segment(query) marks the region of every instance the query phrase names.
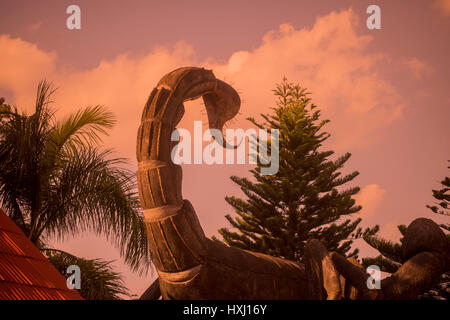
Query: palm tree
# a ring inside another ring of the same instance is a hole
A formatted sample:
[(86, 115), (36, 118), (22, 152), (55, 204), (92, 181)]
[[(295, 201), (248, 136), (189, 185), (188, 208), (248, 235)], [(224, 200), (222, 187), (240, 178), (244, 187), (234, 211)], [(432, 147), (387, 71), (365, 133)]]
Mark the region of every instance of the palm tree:
[(81, 281), (82, 285), (79, 292), (85, 299), (92, 300), (116, 300), (121, 299), (121, 296), (132, 296), (126, 287), (120, 274), (113, 271), (110, 265), (112, 261), (105, 261), (101, 259), (96, 259), (90, 260), (77, 257), (63, 251), (52, 249), (46, 250), (48, 259), (56, 268), (60, 273), (64, 274), (70, 265), (77, 265), (82, 270), (81, 275)]
[(102, 150), (94, 146), (101, 141), (101, 136), (116, 123), (113, 115), (102, 106), (86, 107), (59, 122), (55, 118), (50, 99), (55, 90), (48, 82), (42, 81), (38, 84), (35, 111), (32, 115), (20, 114), (17, 109), (5, 104), (3, 98), (0, 102), (0, 204), (10, 217), (36, 246), (44, 252), (48, 252), (47, 243), (52, 238), (62, 239), (86, 231), (92, 231), (105, 236), (119, 248), (121, 255), (132, 270), (142, 273), (147, 272), (150, 260), (144, 223), (142, 217), (133, 173), (121, 167), (126, 163), (125, 159), (113, 157), (112, 150)]

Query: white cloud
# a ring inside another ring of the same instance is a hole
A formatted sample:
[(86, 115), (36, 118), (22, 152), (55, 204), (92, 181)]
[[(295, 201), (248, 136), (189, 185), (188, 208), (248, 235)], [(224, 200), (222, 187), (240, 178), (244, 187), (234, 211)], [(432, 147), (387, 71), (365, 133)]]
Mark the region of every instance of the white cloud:
[(357, 204), (363, 207), (359, 214), (360, 218), (366, 218), (374, 216), (378, 213), (377, 210), (384, 199), (387, 193), (385, 189), (376, 184), (369, 184), (362, 188), (360, 192), (354, 197)]

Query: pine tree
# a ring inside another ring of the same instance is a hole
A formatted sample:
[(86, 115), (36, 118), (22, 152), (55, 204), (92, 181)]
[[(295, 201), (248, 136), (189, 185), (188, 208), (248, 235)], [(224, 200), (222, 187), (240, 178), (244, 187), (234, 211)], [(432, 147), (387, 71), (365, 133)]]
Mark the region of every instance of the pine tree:
[[(349, 257), (357, 257), (358, 249), (351, 251), (351, 247), (354, 237), (376, 232), (378, 228), (366, 229), (364, 233), (357, 227), (361, 219), (352, 220), (351, 215), (360, 211), (361, 207), (356, 205), (352, 196), (359, 192), (359, 187), (341, 188), (360, 174), (356, 171), (344, 176), (339, 171), (352, 155), (347, 153), (336, 160), (329, 160), (334, 151), (320, 151), (322, 144), (331, 135), (321, 130), (330, 120), (320, 120), (320, 112), (312, 102), (306, 90), (285, 80), (273, 90), (278, 102), (271, 115), (260, 114), (266, 122), (262, 124), (258, 123), (252, 118), (247, 118), (260, 129), (279, 129), (279, 171), (272, 175), (262, 175), (261, 170), (265, 165), (258, 160), (255, 168), (250, 171), (257, 182), (234, 176), (230, 177), (241, 189), (248, 198), (246, 200), (233, 196), (225, 197), (226, 201), (235, 209), (236, 217), (225, 216), (236, 232), (223, 227), (219, 231), (227, 245), (301, 262), (304, 254), (305, 241), (312, 237), (321, 241), (329, 251), (334, 251)], [(256, 144), (258, 153), (262, 150), (270, 155), (272, 145), (270, 138), (266, 141), (259, 140)]]
[(402, 236), (399, 240), (401, 242), (397, 243), (383, 239), (376, 235), (365, 235), (363, 238), (365, 242), (380, 253), (379, 255), (373, 258), (362, 258), (362, 265), (367, 268), (370, 265), (377, 265), (381, 271), (388, 273), (395, 273), (398, 269), (405, 261), (403, 258), (402, 250), (403, 238), (406, 232), (406, 225), (398, 225), (397, 227), (400, 232)]
[[(362, 265), (366, 268), (371, 265), (376, 265), (380, 267), (380, 270), (389, 273), (395, 273), (405, 261), (402, 254), (402, 246), (403, 240), (406, 230), (406, 225), (399, 225), (398, 228), (402, 235), (400, 239), (400, 243), (395, 243), (381, 238), (374, 235), (366, 235), (363, 237), (366, 243), (381, 253), (374, 258), (362, 258)], [(427, 292), (417, 298), (421, 299), (449, 300), (450, 296), (450, 271), (442, 275), (438, 284)]]
[[(381, 254), (373, 258), (363, 258), (362, 263), (364, 267), (368, 267), (370, 265), (378, 265), (382, 271), (389, 273), (394, 273), (405, 261), (402, 254), (402, 244), (406, 229), (406, 225), (399, 225), (398, 228), (402, 236), (399, 241), (401, 243), (394, 243), (374, 235), (366, 234), (363, 238), (365, 242), (378, 251)], [(445, 177), (441, 183), (444, 187), (440, 190), (432, 190), (433, 197), (440, 202), (437, 204), (442, 207), (426, 205), (430, 210), (437, 214), (450, 215), (449, 206), (450, 195), (447, 193), (450, 189), (450, 181), (449, 177)], [(426, 293), (418, 297), (419, 299), (450, 300), (450, 271), (442, 275), (439, 283), (433, 288)], [(450, 232), (450, 224), (439, 224), (444, 229)], [(450, 238), (450, 234), (446, 236)]]
[[(447, 216), (450, 216), (450, 177), (445, 177), (441, 182), (443, 187), (439, 190), (432, 190), (433, 197), (439, 202), (434, 205), (427, 205), (428, 208), (435, 213)], [(450, 231), (450, 224), (442, 224), (440, 225), (444, 230)], [(450, 169), (450, 166), (447, 168)]]

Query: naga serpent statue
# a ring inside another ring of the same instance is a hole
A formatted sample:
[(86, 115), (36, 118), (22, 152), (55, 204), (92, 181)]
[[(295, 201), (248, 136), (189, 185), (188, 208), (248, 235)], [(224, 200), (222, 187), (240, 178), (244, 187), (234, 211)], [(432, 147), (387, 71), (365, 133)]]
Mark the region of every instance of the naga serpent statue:
[(171, 150), (179, 142), (171, 141), (171, 135), (184, 114), (184, 101), (202, 97), (205, 104), (210, 128), (222, 131), (224, 124), (236, 115), (240, 107), (240, 97), (231, 86), (215, 77), (212, 71), (194, 67), (178, 68), (164, 76), (153, 90), (144, 108), (137, 138), (138, 182), (139, 195), (144, 214), (151, 256), (159, 276), (154, 289), (165, 299), (412, 299), (437, 284), (441, 275), (449, 270), (449, 243), (444, 233), (433, 221), (423, 218), (417, 219), (410, 224), (404, 237), (403, 252), (406, 262), (391, 276), (382, 280), (380, 289), (368, 289), (367, 282), (369, 276), (356, 260), (346, 258), (334, 252), (328, 253), (319, 240), (311, 239), (306, 244), (304, 264), (232, 247), (209, 239), (205, 236), (194, 209), (190, 202), (182, 197), (182, 169), (171, 161)]

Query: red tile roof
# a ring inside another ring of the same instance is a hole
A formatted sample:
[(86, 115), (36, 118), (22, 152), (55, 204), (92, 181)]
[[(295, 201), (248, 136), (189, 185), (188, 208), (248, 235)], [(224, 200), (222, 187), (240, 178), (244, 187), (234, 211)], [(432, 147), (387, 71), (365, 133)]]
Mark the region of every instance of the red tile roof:
[(66, 280), (28, 239), (12, 220), (0, 209), (0, 300), (78, 300), (83, 299), (76, 290), (67, 289)]

